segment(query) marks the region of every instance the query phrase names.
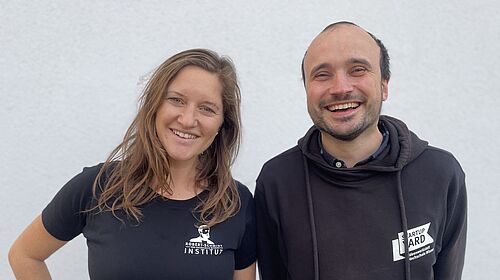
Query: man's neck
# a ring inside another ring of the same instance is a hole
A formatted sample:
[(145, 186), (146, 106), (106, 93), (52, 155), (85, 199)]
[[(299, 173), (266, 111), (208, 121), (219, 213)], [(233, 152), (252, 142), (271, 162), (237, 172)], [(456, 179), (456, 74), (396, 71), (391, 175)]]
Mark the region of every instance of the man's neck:
[(376, 125), (373, 127), (368, 129), (351, 141), (345, 141), (334, 138), (326, 133), (321, 131), (321, 139), (324, 150), (337, 159), (342, 160), (349, 169), (357, 163), (367, 158), (378, 150), (384, 137)]

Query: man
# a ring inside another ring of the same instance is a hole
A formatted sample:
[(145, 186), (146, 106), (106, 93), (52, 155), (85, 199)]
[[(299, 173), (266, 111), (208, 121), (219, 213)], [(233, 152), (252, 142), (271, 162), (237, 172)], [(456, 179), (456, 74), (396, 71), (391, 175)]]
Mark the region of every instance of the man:
[(198, 228), (198, 230), (199, 236), (195, 238), (191, 238), (190, 241), (191, 242), (205, 243), (210, 244), (214, 244), (214, 242), (209, 239), (210, 237), (210, 228), (206, 225), (200, 225)]
[(296, 146), (272, 159), (265, 164), (258, 178), (255, 194), (258, 231), (258, 256), (261, 279), (345, 279), (460, 279), (464, 260), (466, 233), (466, 199), (464, 174), (458, 162), (450, 153), (430, 146), (410, 131), (403, 122), (394, 118), (380, 115), (382, 103), (388, 98), (389, 56), (381, 41), (355, 24), (348, 22), (339, 22), (328, 26), (311, 43), (303, 59), (302, 69), (309, 113), (314, 125)]

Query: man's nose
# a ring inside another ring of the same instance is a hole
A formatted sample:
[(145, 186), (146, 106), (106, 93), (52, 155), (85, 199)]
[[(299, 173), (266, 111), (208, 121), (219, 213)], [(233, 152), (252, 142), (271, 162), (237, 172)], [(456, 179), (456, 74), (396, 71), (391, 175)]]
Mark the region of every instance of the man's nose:
[(337, 73), (332, 77), (330, 85), (328, 90), (330, 94), (344, 94), (353, 91), (353, 87), (351, 82), (348, 76), (344, 73)]

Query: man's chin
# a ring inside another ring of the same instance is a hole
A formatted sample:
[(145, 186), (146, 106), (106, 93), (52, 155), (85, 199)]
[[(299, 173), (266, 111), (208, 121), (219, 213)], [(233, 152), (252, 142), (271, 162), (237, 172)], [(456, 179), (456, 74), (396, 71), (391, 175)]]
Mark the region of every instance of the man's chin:
[(349, 142), (354, 140), (364, 131), (362, 130), (349, 130), (343, 131), (335, 130), (316, 125), (320, 130), (322, 133), (337, 140)]

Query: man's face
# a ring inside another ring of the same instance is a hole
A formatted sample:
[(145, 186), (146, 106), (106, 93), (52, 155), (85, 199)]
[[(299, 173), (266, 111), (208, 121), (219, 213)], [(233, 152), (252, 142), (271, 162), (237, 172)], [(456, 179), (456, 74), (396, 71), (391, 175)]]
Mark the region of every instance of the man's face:
[(210, 238), (210, 229), (208, 227), (204, 227), (199, 230), (200, 235), (203, 239), (207, 239)]
[(377, 131), (377, 125), (383, 100), (387, 98), (387, 81), (381, 79), (380, 64), (380, 49), (370, 35), (360, 28), (352, 25), (340, 25), (317, 36), (311, 44), (304, 59), (304, 81), (306, 90), (308, 111), (315, 125), (321, 130), (337, 140), (350, 141), (361, 135), (369, 136)]

